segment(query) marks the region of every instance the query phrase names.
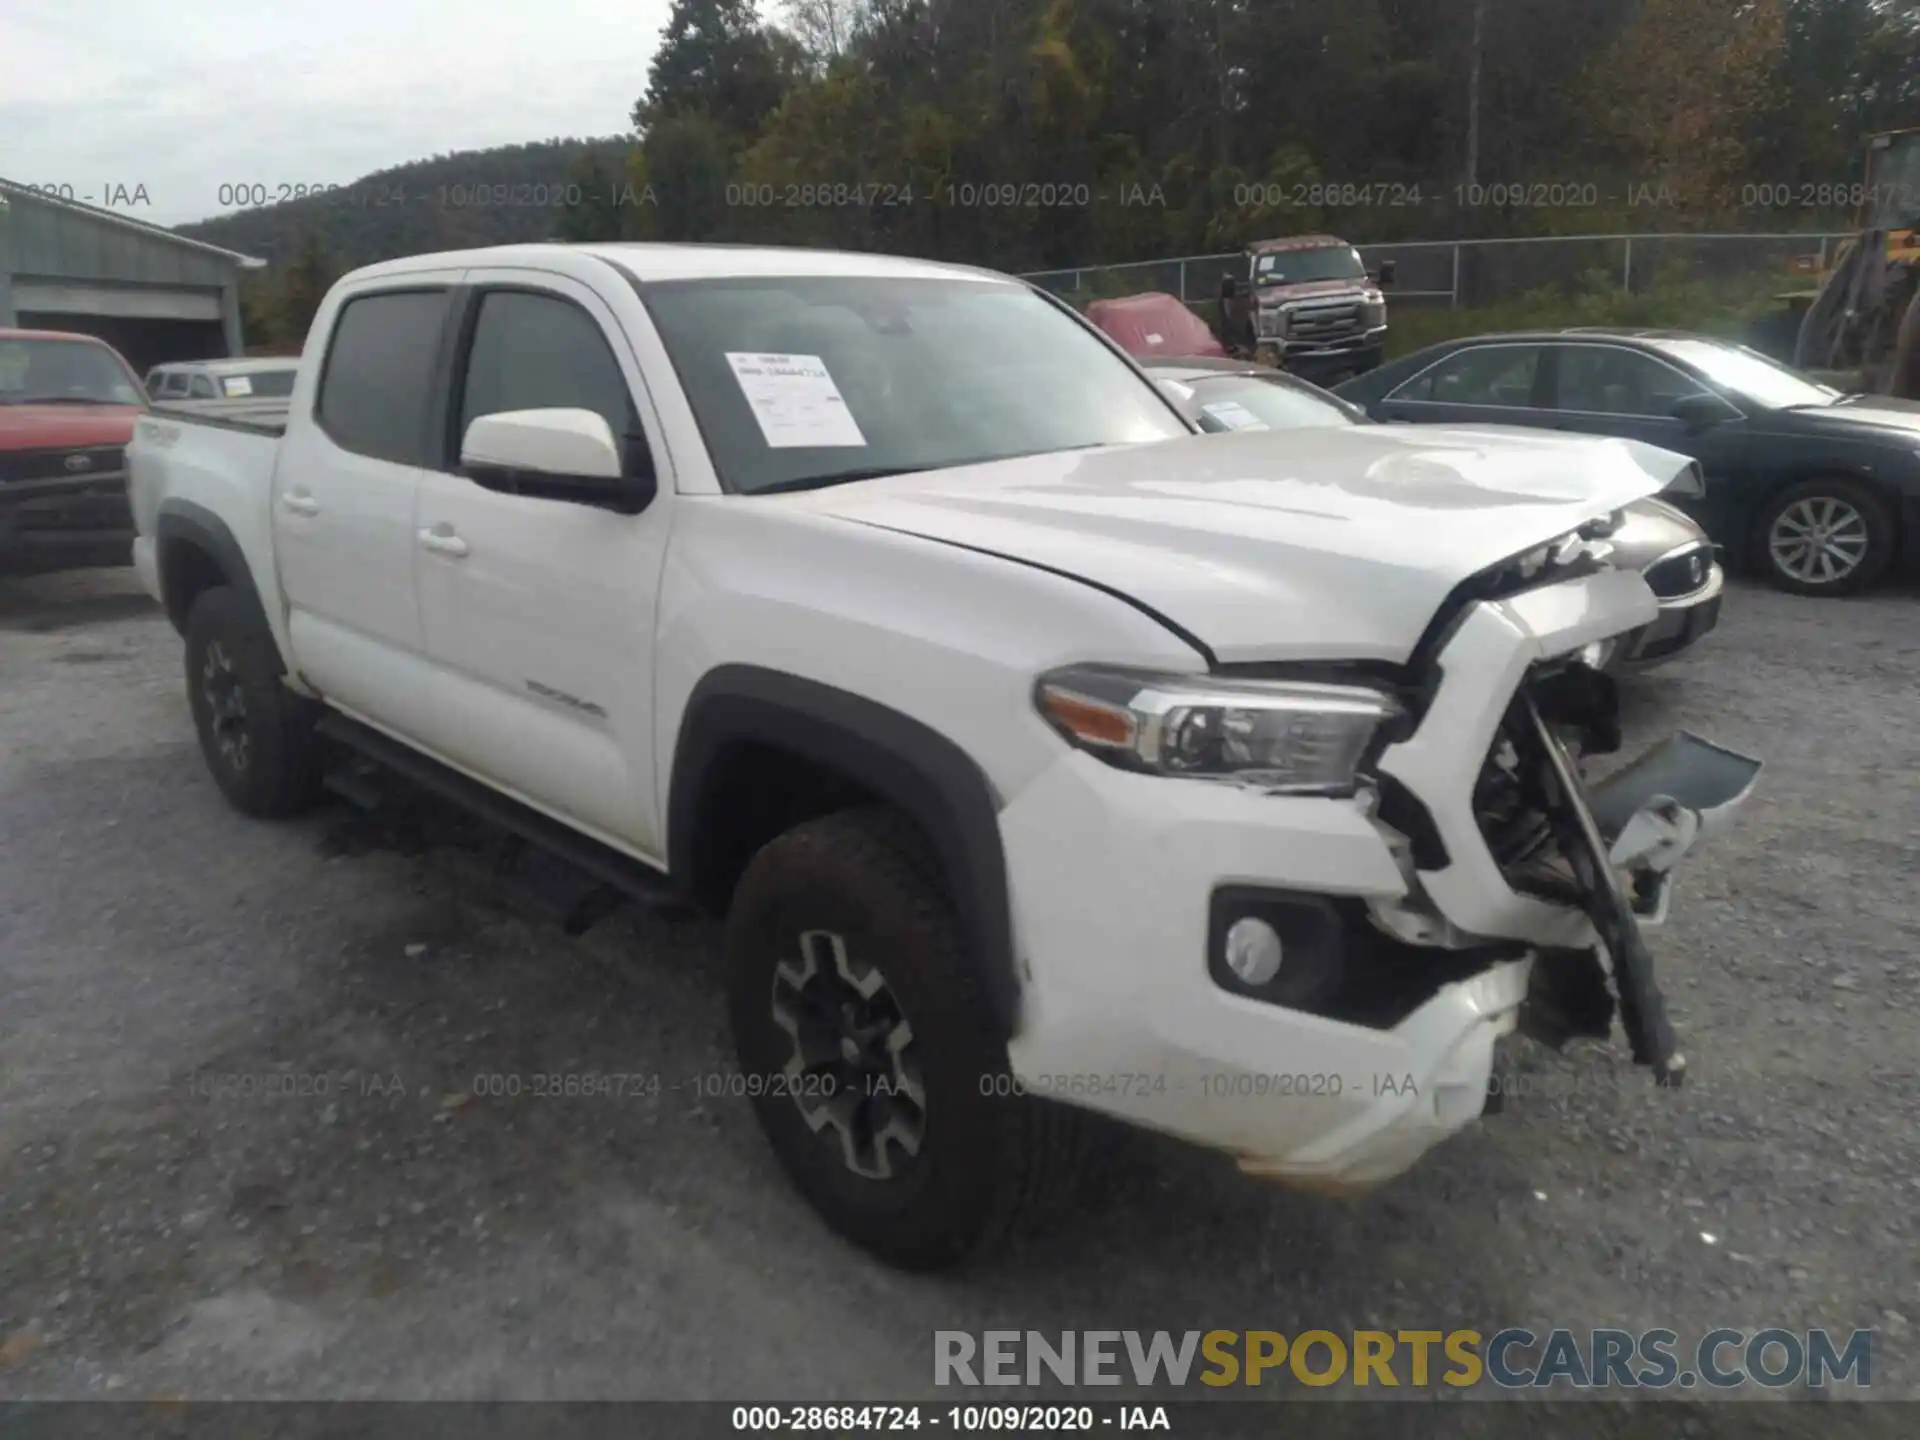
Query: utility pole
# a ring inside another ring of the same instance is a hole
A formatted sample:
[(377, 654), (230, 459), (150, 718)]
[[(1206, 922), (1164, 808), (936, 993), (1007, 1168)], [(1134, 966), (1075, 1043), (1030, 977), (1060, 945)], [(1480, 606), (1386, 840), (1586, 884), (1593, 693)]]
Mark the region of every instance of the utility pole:
[(1465, 171), (1465, 181), (1469, 186), (1476, 185), (1479, 167), (1482, 54), (1487, 0), (1472, 0), (1473, 6), (1469, 79), (1467, 145)]

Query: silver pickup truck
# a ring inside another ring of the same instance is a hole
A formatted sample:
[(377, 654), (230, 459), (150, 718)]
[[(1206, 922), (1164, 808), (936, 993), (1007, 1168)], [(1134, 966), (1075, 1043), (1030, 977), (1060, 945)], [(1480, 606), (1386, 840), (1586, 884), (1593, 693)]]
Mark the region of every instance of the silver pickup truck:
[(298, 370), (298, 356), (274, 358), (250, 358), (167, 363), (151, 367), (145, 378), (146, 393), (155, 404), (173, 410), (238, 419), (276, 420), (284, 415)]

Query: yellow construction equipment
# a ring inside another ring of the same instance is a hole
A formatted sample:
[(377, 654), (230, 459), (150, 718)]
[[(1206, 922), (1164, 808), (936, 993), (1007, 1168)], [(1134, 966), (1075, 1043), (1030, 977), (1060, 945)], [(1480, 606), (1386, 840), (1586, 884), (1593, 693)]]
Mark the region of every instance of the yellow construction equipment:
[(1815, 278), (1813, 287), (1780, 297), (1798, 320), (1791, 357), (1794, 364), (1863, 391), (1920, 400), (1920, 127), (1870, 136), (1855, 222), (1859, 232), (1821, 260), (1804, 258), (1795, 265)]

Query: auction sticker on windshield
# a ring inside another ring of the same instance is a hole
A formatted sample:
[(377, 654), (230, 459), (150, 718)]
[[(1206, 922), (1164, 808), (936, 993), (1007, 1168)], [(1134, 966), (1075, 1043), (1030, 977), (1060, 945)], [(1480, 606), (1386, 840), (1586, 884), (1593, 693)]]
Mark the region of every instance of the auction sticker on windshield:
[(811, 355), (726, 352), (726, 356), (770, 448), (865, 447), (866, 441), (822, 359)]
[(1267, 429), (1268, 425), (1238, 402), (1225, 401), (1205, 404), (1203, 408), (1208, 414), (1232, 430), (1249, 429)]

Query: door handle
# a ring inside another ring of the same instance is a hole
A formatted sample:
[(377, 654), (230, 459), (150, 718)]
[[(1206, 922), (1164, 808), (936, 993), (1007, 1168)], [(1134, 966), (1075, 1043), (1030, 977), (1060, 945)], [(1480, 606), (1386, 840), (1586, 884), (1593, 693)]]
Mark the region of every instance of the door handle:
[(285, 510), (298, 515), (311, 517), (318, 514), (320, 509), (319, 503), (309, 495), (302, 493), (282, 493), (281, 504)]
[(448, 529), (422, 529), (419, 533), (419, 540), (422, 547), (434, 553), (454, 558), (463, 558), (470, 552), (467, 543)]

